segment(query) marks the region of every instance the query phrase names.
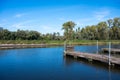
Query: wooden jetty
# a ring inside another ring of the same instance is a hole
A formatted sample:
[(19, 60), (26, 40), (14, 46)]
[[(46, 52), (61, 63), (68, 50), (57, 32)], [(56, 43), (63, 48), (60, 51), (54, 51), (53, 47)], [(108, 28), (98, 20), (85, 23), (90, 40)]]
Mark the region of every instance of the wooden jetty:
[[(111, 53), (120, 53), (120, 49), (111, 48), (110, 52), (111, 50)], [(109, 48), (102, 48), (102, 52), (109, 52)]]
[(66, 45), (66, 51), (64, 51), (64, 56), (72, 56), (77, 59), (78, 58), (87, 59), (89, 61), (98, 61), (109, 64), (110, 65), (119, 65), (120, 67), (120, 58), (117, 58), (115, 57), (102, 54), (94, 54), (88, 53), (78, 52), (74, 51), (74, 50), (73, 48), (70, 52), (69, 49), (70, 48), (70, 49), (75, 47), (71, 47), (69, 45), (68, 49)]

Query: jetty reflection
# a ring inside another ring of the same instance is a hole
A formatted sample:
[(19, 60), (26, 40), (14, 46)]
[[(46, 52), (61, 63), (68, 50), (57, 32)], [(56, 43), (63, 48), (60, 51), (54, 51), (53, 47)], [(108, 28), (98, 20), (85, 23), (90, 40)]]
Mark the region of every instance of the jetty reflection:
[(77, 63), (85, 65), (96, 68), (98, 70), (102, 70), (100, 69), (105, 70), (111, 72), (120, 73), (120, 67), (118, 66), (110, 66), (107, 64), (101, 62), (95, 61), (91, 61), (93, 62), (86, 60), (88, 59), (80, 59), (82, 58), (72, 59), (74, 58), (70, 56), (66, 56), (65, 58), (64, 56), (64, 62), (66, 66), (70, 66), (74, 63), (76, 62)]

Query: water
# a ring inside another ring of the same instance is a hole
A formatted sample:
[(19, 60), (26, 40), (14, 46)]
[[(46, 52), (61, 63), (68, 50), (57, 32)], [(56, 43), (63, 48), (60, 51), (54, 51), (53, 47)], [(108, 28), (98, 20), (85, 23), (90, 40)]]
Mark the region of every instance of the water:
[[(75, 47), (75, 51), (78, 51), (90, 53), (97, 53), (97, 46), (95, 45), (83, 45), (81, 46), (77, 46)], [(99, 45), (98, 48), (98, 52), (101, 53), (102, 48), (109, 48), (109, 45)], [(111, 48), (115, 48), (120, 49), (120, 45), (111, 45)]]
[[(76, 60), (72, 58), (68, 57), (63, 57), (63, 47), (52, 47), (48, 48), (33, 48), (19, 49), (1, 50), (0, 51), (0, 80), (120, 80), (120, 70), (118, 69), (109, 69), (108, 66), (105, 66), (97, 63), (95, 64), (84, 61)], [(78, 50), (79, 48), (83, 48), (80, 50), (87, 51), (85, 46), (76, 46), (75, 49)], [(92, 47), (90, 50), (94, 51), (94, 47), (96, 46), (90, 46)], [(89, 45), (87, 49), (91, 48), (90, 47)]]

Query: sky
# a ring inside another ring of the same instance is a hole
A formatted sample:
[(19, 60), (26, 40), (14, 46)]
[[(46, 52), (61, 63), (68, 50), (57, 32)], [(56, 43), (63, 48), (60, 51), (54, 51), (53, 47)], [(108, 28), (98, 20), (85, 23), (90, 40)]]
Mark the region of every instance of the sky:
[(76, 26), (74, 27), (78, 28), (78, 27), (82, 28), (88, 25), (94, 25), (101, 21), (105, 21), (116, 17), (120, 17), (120, 0), (0, 0), (0, 27), (2, 27), (11, 31), (17, 31), (18, 29), (25, 30), (34, 30), (44, 34), (48, 33), (59, 32), (61, 33), (59, 34), (63, 34), (63, 31), (61, 30), (62, 26), (62, 24), (68, 21), (72, 21), (76, 23)]

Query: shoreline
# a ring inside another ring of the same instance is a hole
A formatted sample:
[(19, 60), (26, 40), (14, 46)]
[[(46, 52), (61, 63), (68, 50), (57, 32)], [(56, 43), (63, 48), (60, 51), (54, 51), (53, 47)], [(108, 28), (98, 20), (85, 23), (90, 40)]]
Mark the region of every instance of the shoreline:
[[(57, 46), (64, 46), (64, 41), (46, 41), (32, 40), (0, 40), (0, 50), (7, 49), (11, 49), (26, 48), (38, 48), (51, 47), (54, 46), (52, 47)], [(72, 46), (83, 45), (97, 45), (97, 40), (71, 40), (71, 41), (66, 43), (69, 45), (74, 45)], [(106, 40), (99, 40), (98, 43), (98, 45), (108, 45), (108, 42), (110, 41)], [(116, 45), (120, 44), (120, 40), (111, 40), (112, 45), (113, 44), (117, 44)]]
[[(60, 46), (64, 46), (64, 43), (42, 43), (40, 44), (0, 44), (0, 50), (9, 49), (14, 49), (27, 48), (43, 48), (47, 47)], [(72, 42), (72, 44), (69, 44), (74, 46), (79, 45), (95, 45), (98, 43), (94, 42), (82, 42), (84, 43), (78, 42), (80, 43), (76, 42)], [(108, 43), (104, 42), (99, 42), (98, 46), (99, 45), (108, 45)], [(120, 44), (120, 43), (118, 43), (114, 42), (114, 43), (112, 41), (112, 44), (117, 44), (116, 45)]]
[(63, 46), (63, 44), (59, 45), (61, 44), (0, 44), (0, 50), (5, 49), (13, 49), (26, 48), (43, 48), (53, 46)]

